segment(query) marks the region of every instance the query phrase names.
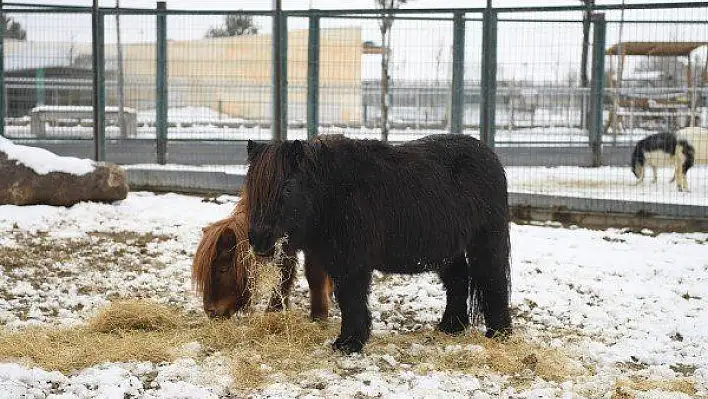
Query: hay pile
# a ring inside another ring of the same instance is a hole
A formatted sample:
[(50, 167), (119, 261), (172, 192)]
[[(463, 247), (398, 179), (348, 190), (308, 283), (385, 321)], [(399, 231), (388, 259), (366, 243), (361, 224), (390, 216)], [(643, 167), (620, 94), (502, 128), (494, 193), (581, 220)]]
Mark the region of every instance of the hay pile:
[[(327, 369), (337, 372), (341, 357), (331, 352), (328, 341), (338, 333), (339, 323), (314, 323), (302, 312), (257, 313), (226, 321), (214, 321), (202, 316), (188, 316), (176, 309), (148, 301), (118, 301), (100, 312), (84, 326), (65, 329), (36, 328), (14, 333), (0, 332), (0, 359), (18, 361), (67, 373), (101, 363), (133, 361), (170, 362), (179, 356), (177, 348), (195, 341), (199, 343), (203, 351), (195, 356), (199, 359), (216, 352), (231, 358), (233, 380), (235, 388), (253, 388), (278, 378), (291, 379), (308, 370)], [(398, 334), (394, 333), (374, 336), (364, 350), (371, 360), (391, 355), (397, 363), (406, 363), (422, 374), (431, 370), (458, 371), (476, 375), (486, 375), (493, 372), (511, 376), (510, 383), (521, 387), (539, 377), (553, 381), (562, 381), (586, 374), (584, 367), (561, 351), (531, 344), (518, 337), (502, 342), (487, 339), (476, 333), (458, 336), (450, 336), (433, 331)]]
[(242, 317), (237, 320), (215, 321), (200, 317), (190, 317), (176, 309), (149, 301), (130, 300), (117, 302), (104, 309), (88, 321), (86, 326), (56, 329), (48, 328), (33, 328), (18, 332), (0, 331), (0, 361), (14, 361), (68, 373), (105, 362), (147, 361), (154, 362), (171, 362), (178, 357), (178, 348), (190, 342), (199, 342), (206, 352), (220, 351), (232, 358), (234, 382), (238, 387), (254, 387), (264, 382), (266, 377), (260, 366), (266, 363), (275, 370), (293, 374), (308, 368), (315, 368), (310, 355), (316, 348), (326, 348), (326, 341), (336, 333), (334, 325), (310, 322), (305, 314), (293, 312), (265, 313)]
[(665, 392), (677, 392), (692, 396), (696, 394), (695, 382), (689, 378), (684, 378), (661, 380), (655, 380), (634, 376), (629, 379), (625, 379), (616, 383), (612, 392), (611, 399), (628, 399), (635, 398), (638, 392), (660, 391)]
[(131, 300), (127, 301), (119, 301), (115, 302), (108, 307), (102, 310), (95, 316), (89, 320), (88, 329), (100, 333), (123, 333), (133, 331), (166, 331), (175, 330), (180, 326), (184, 324), (183, 316), (178, 310), (169, 308), (149, 301), (140, 301)]
[(49, 370), (57, 370), (67, 373), (104, 362), (120, 362), (128, 360), (158, 362), (173, 360), (173, 348), (184, 340), (184, 331), (180, 328), (182, 317), (180, 311), (158, 304), (140, 301), (124, 301), (115, 303), (102, 311), (88, 322), (87, 326), (57, 329), (45, 328), (32, 328), (14, 333), (0, 332), (0, 358), (34, 364)]

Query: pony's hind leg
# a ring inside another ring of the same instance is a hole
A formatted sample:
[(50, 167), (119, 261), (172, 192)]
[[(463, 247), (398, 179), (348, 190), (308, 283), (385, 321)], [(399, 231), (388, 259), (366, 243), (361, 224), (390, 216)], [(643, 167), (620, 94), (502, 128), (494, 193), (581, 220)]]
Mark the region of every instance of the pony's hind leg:
[(486, 337), (505, 336), (511, 333), (512, 329), (509, 305), (510, 291), (510, 242), (508, 226), (504, 225), (490, 231), (483, 231), (478, 234), (477, 239), (468, 249), (468, 260), (470, 268), (470, 295), (473, 308), (473, 314), (477, 317), (479, 313), (483, 314), (486, 327)]
[(280, 268), (280, 282), (272, 294), (266, 311), (280, 311), (289, 304), (289, 297), (294, 281), (296, 274), (296, 268), (297, 264), (296, 251), (286, 249)]
[(454, 334), (463, 331), (469, 324), (468, 302), (469, 292), (469, 270), (467, 262), (464, 255), (455, 259), (450, 263), (442, 268), (439, 274), (446, 290), (446, 308), (437, 329), (449, 334)]

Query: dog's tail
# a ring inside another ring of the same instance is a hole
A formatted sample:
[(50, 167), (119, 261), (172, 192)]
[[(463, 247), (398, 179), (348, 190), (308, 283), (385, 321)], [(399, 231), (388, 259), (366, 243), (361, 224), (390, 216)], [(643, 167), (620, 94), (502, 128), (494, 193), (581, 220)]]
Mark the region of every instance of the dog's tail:
[(683, 166), (683, 172), (684, 174), (694, 165), (695, 161), (695, 149), (688, 141), (684, 139), (680, 139), (677, 143), (680, 147), (685, 159)]

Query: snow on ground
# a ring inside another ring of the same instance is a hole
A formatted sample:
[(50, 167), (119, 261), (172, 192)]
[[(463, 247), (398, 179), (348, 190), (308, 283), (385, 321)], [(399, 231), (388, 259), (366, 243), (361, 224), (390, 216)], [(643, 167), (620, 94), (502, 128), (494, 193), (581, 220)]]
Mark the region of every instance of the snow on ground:
[(563, 166), (559, 167), (506, 167), (510, 191), (515, 192), (577, 197), (660, 203), (708, 206), (708, 165), (696, 165), (687, 172), (689, 192), (678, 192), (675, 183), (669, 183), (674, 173), (673, 168), (658, 168), (657, 183), (652, 182), (653, 175), (651, 168), (647, 170), (644, 182), (640, 185), (629, 167), (620, 167), (608, 166), (593, 168)]
[(13, 160), (32, 169), (38, 174), (46, 174), (52, 172), (60, 172), (78, 175), (83, 175), (92, 172), (95, 168), (94, 162), (86, 159), (81, 159), (73, 157), (61, 157), (47, 150), (35, 147), (14, 144), (9, 140), (0, 135), (0, 152), (7, 154), (8, 160)]
[[(242, 118), (235, 118), (208, 107), (197, 107), (188, 106), (184, 107), (171, 107), (168, 111), (169, 122), (177, 124), (212, 124), (216, 123), (235, 124), (241, 124), (247, 121)], [(156, 109), (141, 109), (138, 113), (138, 122), (142, 124), (150, 124), (154, 125), (156, 121)]]
[[(255, 122), (249, 122), (236, 118), (220, 119), (211, 112), (205, 111), (204, 118), (178, 113), (174, 117), (170, 115), (171, 125), (168, 129), (168, 138), (172, 140), (268, 140), (272, 138), (270, 127), (261, 126)], [(559, 125), (548, 125), (510, 129), (499, 124), (496, 133), (496, 145), (501, 146), (515, 145), (556, 146), (588, 146), (588, 134), (580, 128)], [(46, 139), (91, 139), (93, 135), (92, 126), (46, 126)], [(352, 138), (363, 139), (380, 139), (380, 129), (365, 127), (343, 127), (332, 125), (323, 125), (319, 127), (319, 133), (340, 133)], [(432, 133), (444, 133), (448, 131), (421, 127), (419, 128), (392, 128), (388, 139), (393, 142), (398, 142), (416, 139)], [(637, 128), (616, 136), (617, 144), (633, 143), (654, 132)], [(5, 134), (11, 139), (30, 139), (35, 137), (31, 132), (29, 125), (23, 126), (5, 126)], [(156, 130), (154, 125), (140, 125), (137, 130), (137, 135), (130, 139), (156, 139)], [(302, 127), (290, 127), (287, 131), (288, 139), (307, 139), (307, 130)], [(120, 138), (120, 130), (115, 126), (106, 126), (106, 137), (110, 139)], [(464, 133), (479, 137), (479, 128), (465, 129)], [(608, 135), (605, 139), (605, 145), (611, 145), (615, 137)]]
[[(616, 381), (630, 377), (653, 380), (689, 378), (696, 392), (694, 397), (708, 397), (708, 272), (708, 233), (643, 235), (623, 230), (591, 231), (583, 229), (512, 225), (512, 300), (515, 329), (526, 340), (562, 349), (592, 372), (559, 383), (536, 378), (530, 387), (516, 391), (509, 377), (492, 372), (480, 375), (423, 370), (371, 354), (340, 358), (340, 371), (324, 370), (309, 371), (298, 380), (278, 381), (248, 395), (255, 397), (351, 397), (610, 398)], [(70, 208), (42, 206), (0, 206), (0, 326), (12, 330), (34, 325), (69, 325), (81, 323), (112, 299), (128, 297), (150, 298), (182, 307), (186, 312), (201, 312), (199, 299), (190, 291), (190, 262), (204, 225), (227, 215), (235, 204), (236, 197), (220, 197), (213, 201), (182, 195), (137, 192), (114, 204), (82, 203)], [(230, 374), (222, 359), (216, 354), (199, 358), (183, 357), (172, 363), (159, 364), (131, 362), (99, 365), (67, 375), (16, 363), (0, 363), (0, 398), (77, 398), (215, 398), (219, 396), (243, 397), (245, 392), (230, 391)], [(445, 291), (432, 273), (416, 276), (376, 276), (370, 300), (375, 335), (382, 336), (418, 328), (432, 328), (442, 313)], [(293, 294), (293, 307), (307, 309), (307, 287), (301, 272)], [(686, 394), (653, 390), (637, 393), (637, 398), (689, 398)], [(312, 358), (335, 356), (325, 342)]]
[[(689, 192), (678, 192), (675, 183), (670, 183), (673, 173), (673, 168), (658, 168), (657, 184), (652, 182), (652, 171), (648, 170), (644, 183), (639, 185), (629, 167), (613, 167), (607, 166), (595, 168), (563, 166), (559, 167), (529, 167), (509, 166), (505, 167), (510, 192), (541, 194), (557, 196), (623, 200), (628, 201), (708, 206), (708, 165), (696, 165), (688, 171)], [(152, 164), (122, 165), (126, 170), (135, 169), (216, 172), (238, 175), (245, 175), (248, 169), (248, 165), (186, 165), (170, 164), (166, 165)]]

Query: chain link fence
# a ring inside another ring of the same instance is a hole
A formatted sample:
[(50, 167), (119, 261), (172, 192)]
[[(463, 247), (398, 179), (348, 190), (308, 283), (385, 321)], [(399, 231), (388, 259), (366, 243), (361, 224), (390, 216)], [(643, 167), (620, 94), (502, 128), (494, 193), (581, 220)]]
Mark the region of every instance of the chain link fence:
[[(305, 139), (315, 134), (342, 133), (350, 137), (379, 139), (385, 126), (389, 141), (396, 143), (435, 133), (451, 132), (474, 135), (494, 147), (506, 165), (511, 192), (552, 207), (572, 199), (591, 210), (613, 211), (598, 200), (636, 203), (625, 211), (643, 211), (683, 217), (704, 217), (708, 210), (708, 2), (597, 6), (588, 14), (583, 7), (405, 10), (391, 11), (390, 41), (382, 42), (380, 10), (321, 10), (283, 11), (281, 23), (285, 32), (274, 40), (283, 50), (283, 129), (288, 139)], [(4, 136), (19, 143), (41, 146), (63, 155), (95, 158), (97, 147), (105, 148), (105, 159), (133, 169), (179, 171), (176, 180), (183, 187), (202, 185), (204, 174), (192, 175), (186, 172), (213, 173), (229, 176), (228, 185), (245, 170), (245, 139), (267, 140), (273, 137), (273, 12), (161, 10), (46, 6), (4, 3), (3, 66)], [(639, 184), (629, 165), (635, 145), (647, 135), (667, 132), (689, 141), (694, 150), (694, 164), (687, 174), (689, 192), (679, 192), (673, 182), (674, 160), (663, 163), (655, 183), (649, 166), (643, 184)], [(95, 55), (101, 58), (105, 124), (96, 147), (93, 108)], [(91, 21), (94, 15), (100, 16), (99, 47), (93, 46)], [(23, 28), (25, 38), (9, 28), (13, 21)], [(382, 119), (382, 105), (387, 105), (387, 120)]]

